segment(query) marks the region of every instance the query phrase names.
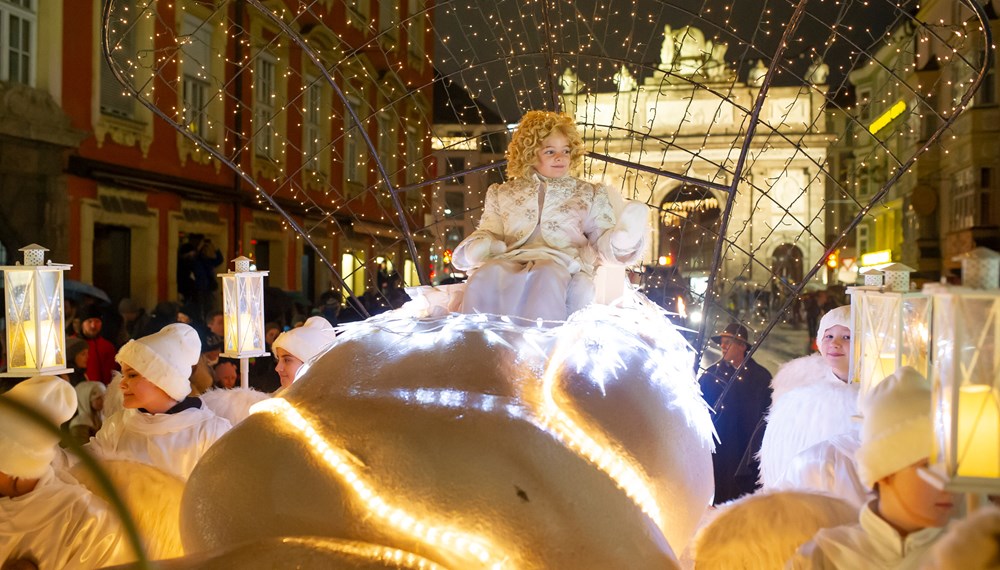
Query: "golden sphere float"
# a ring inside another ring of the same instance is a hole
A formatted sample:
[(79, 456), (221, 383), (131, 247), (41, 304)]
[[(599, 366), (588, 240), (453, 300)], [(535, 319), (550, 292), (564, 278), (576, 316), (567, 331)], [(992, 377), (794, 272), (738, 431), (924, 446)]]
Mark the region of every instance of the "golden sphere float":
[(437, 318), (419, 318), (406, 308), (348, 326), (328, 350), (316, 359), (291, 387), (254, 407), (254, 413), (209, 450), (191, 475), (181, 507), (181, 532), (186, 552), (216, 551), (274, 537), (314, 536), (369, 543), (412, 553), (447, 568), (674, 568), (712, 496), (712, 425), (693, 374), (693, 351), (661, 311), (639, 306), (590, 306), (563, 323), (516, 323), (507, 317), (453, 314)]

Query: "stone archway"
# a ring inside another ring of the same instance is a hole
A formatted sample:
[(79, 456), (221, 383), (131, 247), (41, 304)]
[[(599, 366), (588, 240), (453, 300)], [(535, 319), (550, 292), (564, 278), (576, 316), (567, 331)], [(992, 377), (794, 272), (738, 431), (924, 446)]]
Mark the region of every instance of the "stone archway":
[(660, 205), (659, 238), (656, 257), (668, 260), (668, 265), (676, 266), (684, 275), (709, 271), (721, 220), (721, 212), (718, 201), (709, 189), (693, 185), (683, 185), (667, 193)]

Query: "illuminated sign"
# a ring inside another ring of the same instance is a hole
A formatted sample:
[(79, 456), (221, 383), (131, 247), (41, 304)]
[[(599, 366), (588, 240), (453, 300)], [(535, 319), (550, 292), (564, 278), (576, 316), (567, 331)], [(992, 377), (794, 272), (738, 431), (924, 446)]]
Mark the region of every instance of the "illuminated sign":
[(877, 118), (869, 125), (868, 129), (871, 134), (875, 134), (886, 126), (905, 111), (907, 107), (905, 101), (900, 100), (884, 113)]
[(892, 250), (881, 250), (863, 254), (860, 259), (860, 265), (864, 267), (889, 263), (892, 261)]

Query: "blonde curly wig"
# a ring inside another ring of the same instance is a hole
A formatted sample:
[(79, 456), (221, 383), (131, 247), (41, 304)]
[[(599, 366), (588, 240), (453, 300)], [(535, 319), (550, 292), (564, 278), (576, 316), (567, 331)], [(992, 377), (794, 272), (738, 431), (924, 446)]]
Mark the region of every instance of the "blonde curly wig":
[(557, 130), (568, 139), (571, 148), (570, 163), (570, 172), (576, 172), (581, 165), (584, 152), (582, 136), (577, 129), (573, 118), (565, 114), (548, 111), (529, 111), (524, 115), (515, 132), (506, 153), (507, 165), (507, 174), (509, 178), (524, 178), (530, 176), (537, 159), (536, 152), (540, 149), (545, 138)]

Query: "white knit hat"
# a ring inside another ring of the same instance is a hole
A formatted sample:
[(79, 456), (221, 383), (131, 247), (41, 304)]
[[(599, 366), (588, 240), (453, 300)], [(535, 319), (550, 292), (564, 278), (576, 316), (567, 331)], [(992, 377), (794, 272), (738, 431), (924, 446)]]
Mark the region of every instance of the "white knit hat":
[(307, 362), (334, 341), (336, 336), (333, 328), (325, 318), (320, 316), (313, 316), (306, 321), (303, 326), (284, 332), (274, 341), (272, 348), (276, 351), (281, 348), (302, 361)]
[(120, 363), (125, 364), (136, 370), (152, 383), (163, 390), (170, 398), (176, 401), (182, 400), (191, 393), (190, 378), (193, 366), (197, 364), (201, 351), (201, 340), (195, 329), (184, 323), (173, 323), (162, 328), (159, 332), (128, 342), (119, 351), (115, 359)]
[(824, 314), (820, 321), (817, 333), (817, 344), (822, 354), (822, 345), (821, 341), (827, 329), (839, 325), (852, 330), (851, 305), (844, 305), (831, 310)]
[[(59, 436), (47, 430), (19, 412), (7, 407), (0, 407), (0, 471), (10, 476), (35, 480), (43, 475), (55, 456)], [(30, 406), (50, 420), (57, 427), (71, 418), (76, 410), (77, 404), (76, 394), (69, 382), (52, 376), (36, 376), (20, 382), (0, 397)]]
[(931, 390), (929, 381), (912, 367), (902, 367), (874, 387), (860, 403), (862, 416), (861, 447), (855, 452), (862, 483), (873, 488), (876, 482), (930, 456), (932, 444), (933, 432), (931, 417)]

